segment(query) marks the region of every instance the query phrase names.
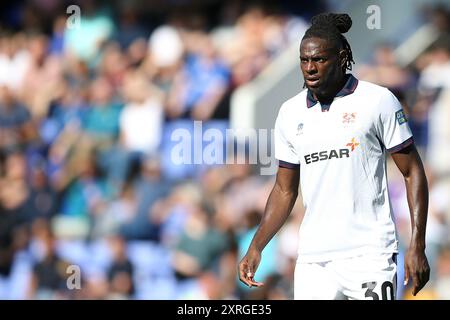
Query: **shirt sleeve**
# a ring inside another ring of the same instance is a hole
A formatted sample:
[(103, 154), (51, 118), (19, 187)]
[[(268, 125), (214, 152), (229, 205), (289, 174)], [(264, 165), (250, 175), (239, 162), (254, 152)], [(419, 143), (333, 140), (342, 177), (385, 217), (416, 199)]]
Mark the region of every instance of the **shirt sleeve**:
[(406, 116), (400, 103), (396, 97), (388, 90), (386, 89), (380, 100), (380, 106), (379, 104), (380, 111), (377, 129), (379, 137), (387, 150), (387, 151), (391, 153), (399, 151), (413, 143), (413, 138), (411, 130), (408, 124)]
[(298, 156), (293, 145), (289, 141), (286, 136), (285, 131), (283, 127), (285, 123), (283, 120), (282, 107), (279, 112), (275, 123), (274, 136), (275, 158), (279, 160), (279, 166), (292, 169), (297, 169), (300, 165)]

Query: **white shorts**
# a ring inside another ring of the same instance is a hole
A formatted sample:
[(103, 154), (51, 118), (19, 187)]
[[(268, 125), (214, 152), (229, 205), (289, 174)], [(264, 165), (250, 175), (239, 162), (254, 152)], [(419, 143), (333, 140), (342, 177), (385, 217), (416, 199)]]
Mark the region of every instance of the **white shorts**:
[(314, 263), (307, 263), (297, 262), (294, 275), (294, 299), (297, 300), (368, 300), (395, 300), (397, 283), (396, 275), (397, 271), (396, 254), (378, 254), (376, 255), (367, 255), (324, 262)]

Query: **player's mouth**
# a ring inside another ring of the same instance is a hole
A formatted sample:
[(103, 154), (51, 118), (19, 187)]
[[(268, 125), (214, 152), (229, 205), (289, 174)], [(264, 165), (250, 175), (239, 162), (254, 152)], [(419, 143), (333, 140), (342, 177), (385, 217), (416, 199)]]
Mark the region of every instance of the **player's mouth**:
[(307, 86), (310, 87), (317, 87), (320, 81), (320, 78), (306, 78), (305, 81)]

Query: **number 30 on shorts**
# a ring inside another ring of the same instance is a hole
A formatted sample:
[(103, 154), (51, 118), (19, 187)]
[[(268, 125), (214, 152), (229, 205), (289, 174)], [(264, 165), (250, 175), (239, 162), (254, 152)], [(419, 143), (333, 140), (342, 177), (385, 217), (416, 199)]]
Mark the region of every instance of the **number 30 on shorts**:
[[(390, 281), (386, 281), (382, 283), (381, 288), (382, 300), (394, 300), (394, 289), (393, 285)], [(367, 282), (362, 284), (362, 289), (366, 288), (365, 296), (366, 298), (370, 297), (374, 300), (380, 300), (379, 296), (374, 290), (377, 286), (377, 282), (373, 281), (374, 282)]]

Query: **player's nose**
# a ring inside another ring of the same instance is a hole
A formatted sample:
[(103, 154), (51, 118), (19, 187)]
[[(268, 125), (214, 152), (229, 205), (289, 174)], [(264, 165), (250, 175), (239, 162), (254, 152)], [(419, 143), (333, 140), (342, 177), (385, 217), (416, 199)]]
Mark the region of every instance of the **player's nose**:
[(308, 61), (305, 67), (305, 70), (308, 74), (312, 74), (317, 73), (317, 69), (315, 65), (312, 61)]

